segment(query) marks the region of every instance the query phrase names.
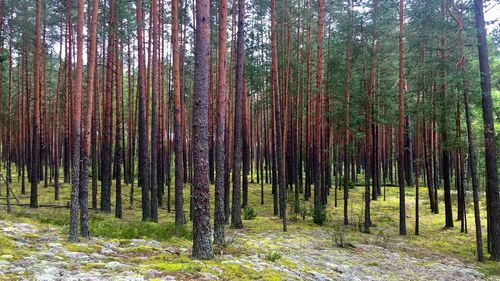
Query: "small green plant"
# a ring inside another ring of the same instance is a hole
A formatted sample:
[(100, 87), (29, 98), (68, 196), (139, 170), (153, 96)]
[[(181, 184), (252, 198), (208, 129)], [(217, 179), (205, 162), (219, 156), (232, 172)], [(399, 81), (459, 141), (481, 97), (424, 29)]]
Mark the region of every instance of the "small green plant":
[(319, 210), (314, 210), (313, 213), (313, 222), (318, 225), (323, 225), (326, 220), (326, 214), (325, 210), (321, 209)]
[(339, 247), (344, 248), (350, 245), (347, 235), (345, 231), (342, 227), (336, 226), (334, 231), (332, 237), (333, 242)]
[(268, 260), (272, 262), (274, 262), (280, 259), (281, 257), (281, 255), (277, 252), (274, 251), (270, 253), (265, 256), (265, 259)]
[(385, 233), (384, 229), (380, 229), (378, 232), (376, 240), (376, 244), (385, 248), (389, 244), (390, 240), (390, 236), (386, 231)]
[(350, 180), (348, 182), (348, 189), (350, 190), (355, 188), (356, 184), (354, 181)]
[(256, 218), (256, 212), (254, 208), (249, 207), (245, 207), (243, 210), (243, 214), (244, 220), (252, 220)]

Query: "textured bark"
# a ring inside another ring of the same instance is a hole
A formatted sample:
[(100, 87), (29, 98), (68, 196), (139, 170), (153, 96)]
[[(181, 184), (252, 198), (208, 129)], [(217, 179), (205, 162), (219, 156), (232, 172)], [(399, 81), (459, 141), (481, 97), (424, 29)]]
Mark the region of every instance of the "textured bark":
[(321, 140), (322, 136), (321, 132), (322, 126), (322, 97), (323, 63), (323, 43), (324, 13), (324, 0), (318, 0), (318, 14), (317, 45), (316, 92), (316, 106), (315, 111), (316, 111), (315, 133), (314, 160), (314, 211), (316, 214), (320, 214), (323, 208), (322, 204), (321, 187), (321, 162)]
[(461, 57), (458, 66), (460, 68), (463, 79), (463, 91), (466, 127), (468, 152), (469, 154), (468, 161), (472, 183), (474, 209), (476, 240), (476, 248), (478, 261), (484, 261), (482, 234), (479, 200), (479, 181), (477, 173), (477, 156), (473, 136), (469, 100), (469, 82), (466, 75), (467, 64), (467, 60), (465, 52), (465, 45), (463, 25), (463, 17), (461, 12), (456, 9), (450, 10), (450, 11), (457, 24), (459, 39), (459, 45)]
[[(447, 104), (448, 87), (446, 79), (446, 70), (444, 66), (440, 73), (443, 82), (439, 89), (441, 93), (439, 93), (442, 98), (441, 121), (442, 132), (441, 135), (441, 141), (442, 153), (441, 164), (444, 192), (445, 214), (445, 227), (453, 227), (453, 221), (451, 195), (450, 170), (450, 150), (448, 140), (448, 102)], [(447, 61), (446, 42), (445, 40), (446, 36), (446, 28), (442, 28), (444, 29), (440, 36), (440, 59), (443, 64)], [(447, 1), (443, 0), (441, 7), (442, 20), (446, 22)]]
[(210, 11), (209, 0), (196, 0), (196, 7), (195, 50), (194, 48), (195, 62), (193, 108), (192, 130), (193, 129), (193, 165), (194, 170), (193, 185), (194, 206), (193, 223), (193, 249), (192, 254), (195, 259), (211, 259), (214, 257), (211, 240), (210, 214), (209, 171), (209, 130), (208, 126), (209, 78), (210, 38)]
[(74, 135), (72, 165), (72, 182), (70, 208), (70, 224), (69, 239), (72, 243), (78, 241), (78, 220), (79, 200), (80, 178), (80, 155), (81, 133), (81, 113), (83, 69), (83, 38), (84, 16), (84, 9), (85, 7), (84, 0), (78, 0), (78, 7), (77, 36), (77, 57), (75, 89), (73, 100), (74, 104), (72, 113), (73, 119), (73, 130)]
[(246, 84), (244, 80), (243, 82), (242, 105), (242, 208), (248, 207), (248, 175), (250, 166), (249, 143), (249, 119), (248, 121), (249, 115), (248, 109), (249, 103), (249, 98), (246, 91)]
[(33, 169), (30, 171), (31, 175), (31, 182), (30, 205), (31, 208), (38, 208), (38, 184), (39, 178), (38, 174), (40, 169), (40, 125), (41, 127), (40, 118), (41, 117), (40, 110), (41, 95), (40, 82), (40, 62), (39, 62), (41, 54), (40, 39), (41, 13), (41, 0), (36, 0), (36, 9), (34, 47), (34, 60), (33, 64), (34, 72), (34, 95), (33, 112), (34, 116), (33, 123), (33, 143), (31, 152), (32, 158), (32, 165)]
[(404, 139), (405, 129), (404, 106), (405, 83), (404, 80), (404, 37), (404, 0), (399, 0), (399, 115), (398, 138), (398, 176), (400, 212), (399, 233), (401, 235), (406, 235), (406, 223), (405, 200), (405, 184), (404, 161), (405, 157), (404, 152)]
[(88, 189), (89, 165), (88, 158), (90, 154), (91, 142), (92, 121), (92, 117), (94, 113), (94, 100), (95, 82), (97, 51), (97, 27), (98, 5), (99, 0), (93, 0), (89, 34), (90, 36), (88, 60), (87, 89), (87, 112), (85, 116), (84, 125), (83, 148), (81, 156), (81, 167), (80, 198), (80, 234), (84, 237), (89, 237), (88, 214)]
[[(344, 105), (345, 109), (344, 118), (344, 144), (343, 148), (344, 164), (343, 184), (344, 194), (344, 225), (348, 225), (349, 222), (348, 215), (349, 183), (349, 169), (351, 157), (349, 152), (350, 138), (350, 83), (351, 78), (350, 69), (351, 59), (352, 33), (352, 28), (350, 28), (348, 37), (347, 41), (346, 56), (346, 66), (344, 86)], [(349, 18), (350, 24), (352, 24), (353, 11), (352, 10), (352, 1), (350, 0), (348, 2), (349, 8), (348, 6)]]
[(113, 79), (116, 72), (115, 69), (115, 62), (116, 50), (115, 46), (116, 42), (115, 35), (115, 28), (116, 22), (115, 20), (116, 0), (110, 0), (110, 6), (108, 26), (109, 26), (108, 46), (106, 76), (106, 82), (104, 94), (103, 113), (103, 120), (101, 160), (101, 207), (101, 211), (107, 213), (111, 213), (111, 196), (112, 174), (112, 113), (113, 108), (112, 104), (113, 88)]
[(235, 80), (236, 84), (235, 91), (234, 116), (234, 140), (233, 163), (233, 179), (232, 202), (231, 227), (238, 229), (243, 227), (241, 219), (241, 200), (240, 196), (241, 192), (242, 137), (242, 123), (243, 119), (242, 108), (243, 85), (244, 57), (244, 49), (245, 45), (244, 32), (244, 11), (245, 5), (244, 0), (238, 0), (238, 24), (236, 54), (236, 76)]
[(178, 0), (172, 0), (172, 62), (173, 84), (174, 108), (174, 139), (175, 161), (175, 222), (177, 225), (181, 225), (185, 224), (185, 219), (183, 203), (184, 164), (183, 161), (183, 139), (181, 101), (180, 67), (178, 27), (179, 23), (178, 14), (179, 13), (178, 8), (179, 7)]
[(116, 53), (115, 64), (117, 68), (117, 74), (115, 77), (116, 90), (115, 97), (115, 114), (116, 112), (115, 121), (115, 139), (114, 158), (115, 180), (115, 218), (122, 218), (122, 183), (121, 178), (122, 174), (121, 170), (122, 162), (122, 156), (121, 127), (122, 123), (121, 106), (121, 102), (123, 99), (121, 95), (123, 80), (122, 82), (123, 71), (123, 67), (122, 58), (118, 55), (121, 48), (121, 43), (119, 43), (115, 46), (116, 48)]
[(492, 258), (495, 260), (500, 260), (500, 200), (496, 145), (495, 138), (495, 132), (493, 114), (493, 103), (491, 93), (491, 81), (489, 63), (489, 59), (484, 18), (484, 11), (483, 0), (475, 0), (475, 18), (478, 44), (479, 62), (479, 67), (481, 75), (481, 81), (482, 101), (485, 147), (486, 179), (486, 185), (488, 217), (488, 224), (489, 228), (488, 237)]
[(283, 154), (283, 140), (281, 127), (280, 98), (280, 87), (278, 77), (279, 77), (278, 68), (278, 55), (276, 37), (276, 25), (275, 4), (275, 0), (271, 0), (271, 43), (272, 45), (271, 50), (272, 56), (271, 71), (272, 89), (274, 102), (275, 122), (276, 126), (275, 130), (276, 138), (276, 158), (277, 176), (279, 188), (280, 206), (280, 213), (282, 220), (283, 231), (287, 232), (286, 213), (286, 189), (285, 166)]
[(150, 194), (149, 190), (150, 188), (149, 181), (150, 177), (149, 172), (148, 143), (147, 128), (148, 124), (146, 120), (147, 109), (146, 92), (145, 61), (143, 35), (143, 17), (142, 0), (136, 0), (136, 13), (138, 50), (138, 84), (139, 106), (138, 129), (139, 133), (138, 148), (139, 185), (142, 191), (142, 220), (145, 221), (150, 219)]
[(151, 34), (152, 38), (152, 47), (153, 51), (152, 58), (152, 83), (151, 102), (152, 106), (151, 139), (151, 191), (151, 221), (158, 222), (158, 170), (157, 172), (158, 164), (158, 129), (159, 125), (158, 118), (159, 118), (158, 109), (159, 72), (158, 55), (159, 48), (158, 37), (158, 0), (153, 0), (151, 8), (152, 26), (152, 30)]
[(226, 51), (227, 29), (227, 16), (228, 0), (220, 0), (219, 5), (219, 16), (218, 39), (219, 45), (217, 71), (217, 103), (216, 126), (216, 146), (215, 156), (216, 176), (215, 197), (214, 220), (214, 243), (222, 246), (225, 242), (224, 226), (225, 222), (224, 205), (224, 183), (226, 171), (225, 166), (225, 142), (226, 102)]
[[(7, 213), (11, 213), (10, 192), (10, 183), (12, 182), (11, 159), (12, 155), (11, 151), (12, 143), (11, 145), (12, 139), (12, 79), (13, 81), (12, 73), (13, 69), (12, 48), (13, 43), (12, 40), (13, 33), (12, 28), (12, 16), (9, 21), (9, 40), (8, 57), (9, 55), (8, 64), (8, 80), (7, 113), (7, 119), (5, 136), (5, 151), (6, 173), (5, 179), (6, 183), (6, 197)], [(0, 21), (3, 21), (3, 6), (4, 4), (2, 0), (0, 3)], [(0, 31), (2, 27), (0, 23)], [(1, 41), (0, 45), (4, 45)], [(1, 96), (0, 99), (1, 102)]]

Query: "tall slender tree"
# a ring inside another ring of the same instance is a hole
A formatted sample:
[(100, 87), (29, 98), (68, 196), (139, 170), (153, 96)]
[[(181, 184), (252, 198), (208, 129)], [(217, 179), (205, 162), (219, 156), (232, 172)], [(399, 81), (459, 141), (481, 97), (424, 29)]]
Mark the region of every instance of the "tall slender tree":
[(479, 68), (481, 75), (481, 83), (482, 101), (485, 149), (486, 179), (486, 186), (488, 217), (488, 240), (490, 245), (491, 255), (494, 260), (500, 260), (500, 199), (497, 156), (495, 133), (493, 114), (493, 102), (491, 92), (491, 81), (488, 50), (484, 17), (484, 7), (483, 0), (474, 0), (475, 21), (478, 45), (479, 63)]
[(244, 14), (245, 4), (244, 0), (238, 0), (238, 12), (236, 58), (236, 68), (234, 110), (234, 135), (233, 168), (232, 212), (231, 217), (231, 228), (242, 228), (243, 226), (241, 218), (241, 181), (242, 147), (242, 128), (243, 114), (242, 105), (244, 77), (244, 56), (245, 49)]
[(209, 99), (209, 69), (210, 47), (210, 0), (196, 0), (196, 12), (195, 47), (194, 51), (195, 57), (195, 68), (194, 85), (192, 129), (193, 129), (193, 166), (194, 170), (193, 185), (193, 196), (195, 207), (193, 217), (193, 257), (199, 259), (211, 259), (214, 257), (211, 240), (210, 214), (209, 171), (208, 107)]
[(214, 212), (214, 243), (222, 246), (225, 242), (224, 226), (225, 222), (224, 205), (224, 183), (226, 170), (225, 169), (225, 143), (226, 99), (226, 51), (227, 29), (228, 5), (228, 0), (219, 0), (219, 18), (218, 37), (219, 43), (217, 71), (217, 103), (216, 126), (216, 156), (215, 154), (216, 162), (215, 164), (216, 168), (215, 205)]
[(136, 0), (137, 39), (138, 53), (138, 105), (139, 109), (138, 126), (139, 135), (138, 146), (138, 152), (139, 184), (142, 189), (142, 220), (145, 221), (150, 219), (151, 210), (150, 205), (150, 176), (148, 152), (147, 120), (146, 122), (147, 108), (146, 90), (145, 61), (143, 32), (143, 13), (142, 0)]
[(179, 43), (178, 27), (179, 25), (179, 4), (178, 0), (172, 0), (172, 67), (173, 85), (174, 107), (174, 139), (175, 161), (175, 221), (177, 225), (181, 225), (185, 224), (185, 217), (183, 203), (184, 168), (183, 155), (183, 141), (184, 139), (182, 125), (182, 110), (181, 106), (182, 100), (181, 93)]
[[(80, 234), (84, 237), (89, 237), (88, 214), (88, 190), (89, 164), (88, 160), (90, 155), (92, 124), (92, 117), (94, 113), (94, 102), (96, 74), (97, 54), (97, 36), (98, 8), (99, 0), (92, 0), (92, 12), (90, 22), (89, 37), (90, 35), (87, 71), (87, 110), (84, 121), (83, 147), (81, 157), (81, 178), (79, 196), (80, 194)], [(93, 170), (93, 174), (97, 171)]]
[(79, 200), (80, 178), (80, 155), (81, 133), (81, 114), (83, 67), (83, 36), (84, 18), (85, 0), (79, 0), (78, 3), (77, 38), (77, 54), (76, 77), (76, 81), (74, 96), (74, 102), (72, 115), (73, 119), (74, 140), (73, 141), (72, 172), (72, 182), (70, 208), (70, 227), (69, 240), (73, 242), (78, 241), (78, 220)]
[(318, 16), (317, 41), (317, 58), (316, 81), (316, 106), (315, 141), (314, 164), (314, 212), (318, 215), (322, 212), (321, 183), (321, 145), (322, 133), (321, 135), (322, 127), (322, 97), (323, 63), (323, 39), (324, 17), (324, 0), (318, 0)]
[(158, 167), (158, 129), (159, 125), (158, 116), (159, 118), (158, 110), (159, 102), (158, 104), (159, 76), (159, 66), (158, 57), (159, 53), (158, 16), (158, 0), (152, 0), (151, 12), (152, 22), (152, 29), (151, 33), (152, 39), (152, 79), (151, 105), (152, 109), (151, 136), (151, 191), (151, 221), (158, 222), (158, 173), (157, 169)]
[(33, 60), (34, 78), (34, 93), (33, 112), (34, 116), (33, 123), (33, 141), (31, 153), (32, 157), (31, 181), (30, 207), (34, 208), (38, 208), (38, 186), (40, 166), (40, 145), (41, 139), (40, 131), (41, 121), (40, 106), (41, 102), (40, 61), (41, 51), (40, 40), (41, 18), (41, 1), (37, 0), (35, 9), (36, 11), (35, 23), (34, 52)]
[(404, 139), (405, 129), (404, 106), (405, 101), (404, 94), (405, 96), (404, 53), (404, 0), (399, 0), (399, 115), (398, 138), (398, 171), (399, 197), (400, 218), (399, 227), (399, 235), (406, 235), (406, 223), (405, 200), (405, 191), (404, 154)]
[(276, 163), (279, 189), (280, 207), (280, 213), (282, 220), (283, 231), (287, 232), (286, 215), (286, 188), (285, 169), (283, 153), (283, 140), (281, 124), (281, 115), (280, 111), (281, 107), (280, 102), (280, 91), (278, 67), (278, 57), (276, 33), (276, 27), (275, 0), (271, 0), (271, 45), (272, 61), (271, 66), (272, 94), (274, 101), (275, 130), (276, 140), (275, 148), (276, 150)]

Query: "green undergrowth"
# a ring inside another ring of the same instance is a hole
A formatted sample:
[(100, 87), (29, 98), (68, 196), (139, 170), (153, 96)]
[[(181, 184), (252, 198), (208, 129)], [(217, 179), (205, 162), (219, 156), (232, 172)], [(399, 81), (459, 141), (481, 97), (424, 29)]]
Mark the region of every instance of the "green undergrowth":
[(5, 236), (1, 235), (0, 236), (0, 255), (13, 255), (15, 252), (15, 242), (11, 239)]
[[(220, 256), (220, 252), (238, 257), (256, 253), (265, 255), (275, 250), (281, 257), (273, 262), (288, 267), (294, 266), (286, 260), (286, 253), (274, 243), (283, 239), (308, 239), (319, 230), (331, 236), (323, 239), (329, 243), (317, 247), (336, 247), (333, 238), (339, 226), (346, 237), (348, 243), (364, 243), (375, 244), (396, 251), (404, 251), (416, 256), (449, 255), (456, 257), (470, 264), (488, 276), (500, 275), (500, 263), (491, 261), (476, 263), (474, 218), (471, 198), (467, 198), (467, 211), (468, 233), (460, 233), (460, 223), (456, 221), (453, 229), (444, 229), (444, 205), (442, 189), (440, 191), (439, 214), (430, 213), (427, 187), (420, 187), (420, 236), (414, 235), (415, 217), (415, 187), (406, 187), (407, 236), (398, 236), (399, 216), (399, 192), (397, 187), (385, 187), (385, 201), (382, 194), (376, 201), (371, 201), (371, 214), (372, 226), (369, 233), (362, 233), (364, 209), (364, 187), (359, 185), (349, 190), (348, 219), (350, 224), (343, 226), (343, 189), (337, 192), (337, 207), (335, 207), (334, 189), (330, 189), (330, 195), (324, 212), (323, 225), (319, 226), (314, 223), (312, 199), (306, 202), (301, 194), (298, 213), (294, 216), (293, 203), (293, 194), (289, 193), (289, 202), (287, 206), (288, 226), (288, 233), (282, 233), (282, 220), (273, 214), (271, 184), (264, 184), (265, 195), (264, 200), (265, 204), (261, 204), (260, 185), (254, 182), (249, 184), (249, 206), (252, 210), (252, 219), (243, 221), (244, 228), (238, 232), (246, 234), (252, 238), (242, 243), (233, 243), (238, 238), (232, 229), (226, 228), (227, 246), (214, 252)], [(174, 220), (173, 187), (172, 192), (171, 213), (166, 210), (166, 191), (163, 205), (159, 210), (159, 223), (141, 221), (141, 193), (139, 188), (135, 188), (133, 206), (128, 202), (131, 186), (123, 185), (123, 219), (117, 219), (111, 214), (90, 210), (89, 223), (91, 235), (106, 238), (127, 246), (129, 239), (145, 238), (157, 240), (178, 247), (191, 248), (192, 230), (190, 221), (184, 226), (176, 226)], [(186, 254), (159, 256), (144, 266), (167, 272), (173, 271), (190, 273), (208, 272), (226, 280), (252, 279), (271, 280), (276, 272), (257, 271), (249, 265), (226, 262), (222, 259), (200, 263), (192, 260)], [(0, 219), (18, 221), (41, 225), (50, 225), (59, 227), (65, 236), (68, 232), (69, 213), (67, 208), (43, 208), (33, 209), (15, 206), (12, 215), (6, 215), (4, 210), (0, 210)], [(50, 182), (47, 189), (40, 183), (39, 192), (39, 204), (67, 205), (70, 195), (70, 184), (61, 184), (59, 201), (53, 199), (53, 186)], [(140, 253), (151, 255), (157, 254), (155, 248), (139, 247), (126, 248), (132, 259)], [(29, 202), (29, 196), (20, 194), (20, 185), (14, 175), (12, 188), (23, 204)], [(13, 251), (8, 238), (0, 236), (0, 253)], [(184, 207), (186, 218), (189, 218), (189, 185), (184, 188)], [(486, 228), (484, 196), (481, 200), (481, 213), (483, 228)], [(456, 218), (456, 194), (453, 194), (453, 214)], [(213, 212), (214, 187), (211, 186), (211, 207)], [(115, 202), (114, 188), (112, 188), (111, 203)], [(486, 234), (483, 230), (483, 244), (486, 245)], [(271, 234), (274, 238), (272, 240), (264, 239)], [(86, 251), (75, 246), (77, 251)], [(26, 186), (28, 195), (30, 185)]]

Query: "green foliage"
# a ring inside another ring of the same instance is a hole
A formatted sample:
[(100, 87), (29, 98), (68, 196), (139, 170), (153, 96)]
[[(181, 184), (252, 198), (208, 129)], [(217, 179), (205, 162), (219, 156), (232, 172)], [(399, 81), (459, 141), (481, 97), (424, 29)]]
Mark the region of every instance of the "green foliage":
[(12, 254), (12, 253), (15, 249), (15, 245), (14, 241), (2, 235), (0, 235), (0, 255)]
[(354, 189), (356, 187), (356, 183), (354, 181), (350, 180), (348, 182), (348, 189)]
[(184, 226), (176, 226), (174, 222), (166, 223), (159, 223), (136, 221), (125, 221), (113, 218), (108, 218), (105, 220), (92, 220), (90, 224), (90, 231), (93, 235), (110, 238), (123, 239), (130, 239), (146, 237), (149, 238), (162, 241), (169, 240), (176, 237), (191, 240), (192, 233)]
[(265, 258), (267, 260), (272, 262), (276, 262), (277, 260), (281, 259), (281, 254), (275, 251), (272, 251), (272, 252), (266, 255)]
[(335, 245), (342, 248), (346, 247), (350, 244), (348, 240), (348, 236), (346, 232), (343, 227), (337, 226), (336, 226), (332, 235), (332, 239)]
[(385, 247), (389, 244), (390, 239), (390, 235), (383, 229), (380, 229), (377, 234), (376, 243), (377, 244), (380, 246)]
[(322, 208), (319, 210), (317, 209), (313, 211), (313, 222), (318, 225), (323, 225), (327, 218), (325, 210)]
[(249, 207), (245, 207), (243, 210), (243, 219), (246, 220), (251, 220), (255, 219), (257, 215), (256, 214), (256, 210), (253, 208)]

